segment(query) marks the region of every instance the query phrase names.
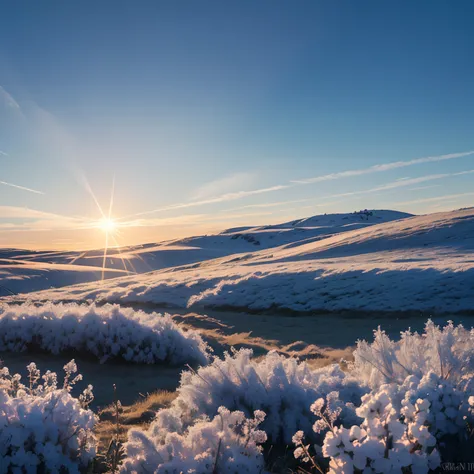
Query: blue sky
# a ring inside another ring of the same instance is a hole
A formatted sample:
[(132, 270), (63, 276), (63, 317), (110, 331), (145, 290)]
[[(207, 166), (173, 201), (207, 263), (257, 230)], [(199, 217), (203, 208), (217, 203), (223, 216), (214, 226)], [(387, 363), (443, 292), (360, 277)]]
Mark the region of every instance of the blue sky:
[(474, 138), (474, 32), (471, 26), (474, 4), (470, 1), (267, 1), (80, 1), (20, 1), (2, 3), (0, 19), (0, 246), (64, 248), (100, 246), (104, 236), (95, 224), (101, 217), (95, 199), (107, 213), (113, 181), (115, 185), (113, 215), (121, 225), (121, 243), (137, 243), (213, 231), (237, 225), (272, 223), (325, 212), (347, 212), (362, 208), (391, 208), (420, 213), (470, 206), (473, 202)]

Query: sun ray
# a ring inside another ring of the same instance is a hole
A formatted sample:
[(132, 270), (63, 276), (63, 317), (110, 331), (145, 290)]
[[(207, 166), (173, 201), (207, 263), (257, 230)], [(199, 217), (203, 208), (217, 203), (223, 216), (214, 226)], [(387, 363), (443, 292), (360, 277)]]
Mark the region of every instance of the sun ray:
[(142, 262), (150, 271), (154, 269), (147, 263), (145, 259), (143, 259), (137, 252), (136, 257), (142, 261)]
[(102, 221), (103, 227), (102, 227), (105, 231), (105, 241), (103, 261), (102, 270), (102, 281), (104, 281), (106, 261), (109, 242), (109, 234), (113, 233), (116, 227), (111, 217), (114, 199), (115, 185), (115, 174), (112, 183), (112, 187), (110, 200), (108, 217), (104, 216)]
[[(116, 245), (118, 256), (122, 262), (125, 272), (130, 273), (138, 273), (130, 260), (124, 258), (120, 245), (115, 235), (120, 235), (119, 227), (123, 227), (127, 223), (119, 222), (122, 219), (113, 219), (113, 209), (115, 198), (115, 183), (116, 179), (115, 174), (113, 175), (111, 192), (108, 208), (108, 212), (106, 213), (100, 204), (86, 177), (81, 172), (81, 181), (89, 195), (91, 196), (99, 211), (102, 219), (93, 222), (93, 227), (101, 229), (104, 232), (105, 236), (104, 248), (102, 260), (102, 282), (104, 279), (107, 266), (107, 258), (109, 251), (109, 247), (112, 241)], [(131, 269), (128, 269), (127, 262)]]
[(113, 175), (112, 186), (111, 197), (109, 207), (108, 219), (111, 220), (113, 206), (114, 202), (115, 184), (115, 174)]
[(102, 217), (102, 218), (106, 218), (106, 216), (102, 209), (99, 202), (92, 189), (84, 173), (80, 172), (79, 171), (79, 176), (78, 178), (84, 187), (87, 192), (92, 198), (98, 209)]
[(79, 259), (83, 258), (87, 253), (87, 251), (83, 251), (85, 252), (82, 252), (77, 256), (70, 261), (69, 264), (73, 264)]
[[(124, 268), (127, 273), (131, 273), (133, 272), (129, 271), (126, 265), (126, 260), (123, 256), (118, 242), (114, 235), (111, 236), (117, 246), (117, 251), (119, 255), (119, 257), (122, 261)], [(135, 274), (137, 273), (137, 272), (131, 261), (128, 261), (129, 264)]]
[(106, 232), (105, 237), (105, 242), (103, 258), (102, 273), (102, 275), (101, 280), (104, 281), (105, 271), (106, 260), (107, 256), (108, 244), (108, 232)]

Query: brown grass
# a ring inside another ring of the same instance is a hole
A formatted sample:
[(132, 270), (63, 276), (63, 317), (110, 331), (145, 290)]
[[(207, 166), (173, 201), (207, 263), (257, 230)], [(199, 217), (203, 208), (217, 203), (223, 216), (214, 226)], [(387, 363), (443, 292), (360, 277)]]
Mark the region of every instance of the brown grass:
[[(169, 407), (171, 403), (177, 396), (177, 392), (159, 390), (146, 396), (129, 406), (123, 406), (119, 418), (119, 438), (123, 443), (126, 439), (126, 435), (129, 429), (137, 427), (146, 427), (154, 418), (156, 413), (159, 409)], [(99, 452), (104, 451), (108, 446), (117, 429), (115, 421), (115, 410), (113, 405), (109, 405), (99, 412), (99, 422), (96, 429), (96, 433), (99, 444)]]

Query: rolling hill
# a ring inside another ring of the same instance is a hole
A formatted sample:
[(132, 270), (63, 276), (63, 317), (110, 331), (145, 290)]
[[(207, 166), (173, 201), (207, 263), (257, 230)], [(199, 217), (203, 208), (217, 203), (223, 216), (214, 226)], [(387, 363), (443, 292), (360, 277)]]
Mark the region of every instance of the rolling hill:
[[(456, 312), (471, 311), (474, 307), (474, 208), (405, 218), (396, 220), (380, 219), (381, 223), (370, 221), (370, 225), (359, 225), (345, 215), (336, 217), (322, 216), (268, 228), (255, 228), (218, 234), (216, 241), (228, 235), (238, 241), (241, 235), (251, 236), (259, 241), (261, 250), (238, 251), (223, 257), (127, 277), (109, 280), (98, 284), (84, 284), (27, 295), (35, 302), (48, 299), (80, 301), (89, 300), (147, 304), (159, 306), (232, 308), (258, 311), (271, 309), (302, 312), (350, 310), (355, 311), (387, 311)], [(302, 238), (285, 240), (289, 232), (298, 233), (300, 228), (313, 230), (302, 231)], [(274, 247), (266, 244), (266, 239), (284, 243)], [(333, 218), (335, 226), (327, 226)], [(337, 231), (342, 226), (346, 231)]]
[[(408, 214), (392, 211), (364, 211), (359, 213), (323, 215), (271, 226), (230, 229), (221, 233), (163, 242), (111, 249), (107, 252), (105, 278), (112, 278), (129, 274), (139, 274), (156, 270), (201, 262), (242, 252), (252, 252), (306, 239), (319, 239), (332, 235), (370, 226), (382, 222), (387, 222), (409, 216)], [(84, 282), (101, 280), (104, 250), (100, 249), (81, 252), (75, 251), (29, 251), (14, 249), (0, 249), (0, 297), (12, 293), (26, 293), (43, 289), (56, 288)]]

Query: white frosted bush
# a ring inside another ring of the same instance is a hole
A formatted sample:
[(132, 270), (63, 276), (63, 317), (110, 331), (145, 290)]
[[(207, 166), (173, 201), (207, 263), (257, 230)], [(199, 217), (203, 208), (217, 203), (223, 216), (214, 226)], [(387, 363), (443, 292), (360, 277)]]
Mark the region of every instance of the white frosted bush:
[(363, 383), (375, 388), (385, 383), (397, 382), (402, 383), (408, 375), (414, 375), (421, 379), (425, 374), (432, 372), (456, 384), (474, 372), (474, 331), (465, 329), (460, 325), (456, 327), (450, 321), (443, 329), (436, 325), (429, 319), (426, 324), (424, 333), (420, 334), (410, 331), (402, 332), (400, 341), (393, 341), (379, 328), (374, 333), (374, 340), (371, 344), (364, 341), (358, 341), (357, 348), (354, 354), (353, 374)]
[[(234, 427), (245, 426), (248, 432), (260, 427), (274, 446), (292, 441), (296, 444), (295, 457), (308, 464), (305, 469), (322, 472), (327, 466), (331, 474), (370, 473), (424, 474), (439, 467), (441, 460), (452, 461), (464, 455), (472, 456), (474, 433), (473, 358), (474, 344), (473, 333), (450, 323), (442, 330), (429, 320), (423, 334), (404, 332), (400, 341), (391, 341), (382, 330), (376, 331), (374, 344), (359, 342), (355, 354), (355, 360), (345, 373), (337, 364), (313, 371), (306, 363), (271, 352), (256, 361), (251, 350), (243, 349), (213, 360), (209, 365), (183, 373), (177, 397), (169, 408), (160, 410), (147, 431), (131, 430), (126, 448), (127, 456), (122, 472), (186, 473), (215, 472), (261, 472), (263, 461), (256, 439), (253, 446), (257, 449), (250, 453), (242, 449), (241, 427), (237, 437)], [(241, 424), (228, 421), (233, 416), (237, 416)], [(258, 439), (264, 443), (264, 434), (259, 432)], [(315, 451), (312, 445), (315, 441), (321, 444)], [(266, 412), (265, 420), (259, 411)]]
[[(322, 448), (322, 456), (330, 459), (328, 473), (333, 474), (347, 474), (358, 472), (379, 474), (408, 472), (420, 474), (440, 466), (440, 457), (436, 447), (436, 438), (430, 433), (427, 421), (430, 405), (426, 399), (418, 399), (414, 405), (396, 403), (398, 387), (394, 384), (382, 386), (378, 391), (362, 396), (362, 404), (357, 410), (357, 414), (365, 419), (360, 426), (356, 425), (349, 428), (335, 426), (334, 422), (338, 416), (338, 411), (334, 411), (324, 399), (317, 400), (311, 408), (318, 419), (314, 426), (315, 431), (328, 430)], [(294, 435), (293, 441), (296, 446), (294, 455), (303, 461), (317, 464), (304, 443), (303, 432)]]
[(213, 417), (221, 405), (231, 410), (240, 410), (250, 417), (255, 410), (263, 410), (268, 416), (262, 426), (273, 443), (290, 442), (294, 432), (299, 429), (307, 430), (311, 427), (310, 406), (315, 398), (335, 390), (340, 393), (340, 403), (343, 408), (342, 416), (353, 422), (357, 419), (351, 402), (357, 401), (365, 391), (353, 378), (349, 377), (336, 365), (312, 371), (306, 363), (271, 352), (256, 362), (252, 357), (252, 350), (242, 349), (232, 354), (226, 353), (223, 359), (216, 359), (208, 366), (199, 368), (197, 372), (189, 371), (182, 374), (178, 398), (174, 401), (170, 410), (158, 413), (157, 422), (173, 427), (178, 424), (189, 425), (196, 416), (204, 415)]
[[(468, 423), (472, 417), (472, 409), (474, 399), (431, 371), (420, 380), (415, 376), (408, 376), (402, 384), (393, 383), (384, 385), (361, 398), (361, 404), (356, 410), (356, 414), (363, 419), (363, 423), (351, 427), (335, 426), (341, 409), (335, 402), (338, 397), (337, 393), (328, 394), (326, 402), (323, 398), (316, 401), (311, 408), (317, 419), (312, 429), (318, 433), (327, 431), (321, 452), (324, 457), (330, 459), (329, 472), (333, 474), (345, 474), (357, 472), (370, 473), (426, 473), (439, 467), (441, 461), (440, 452), (444, 451), (452, 456), (454, 447), (454, 453), (459, 450), (458, 439), (468, 439)], [(316, 464), (315, 459), (304, 442), (304, 432), (299, 432), (292, 438), (296, 446), (294, 455), (304, 462)]]
[(231, 412), (222, 406), (212, 420), (206, 419), (198, 420), (181, 434), (160, 429), (153, 425), (146, 432), (135, 428), (128, 433), (128, 441), (125, 445), (126, 458), (121, 468), (121, 473), (135, 473), (139, 474), (152, 473), (158, 474), (171, 473), (259, 473), (263, 471), (264, 461), (260, 445), (266, 441), (266, 434), (258, 429), (258, 425), (262, 422), (265, 416), (263, 412), (256, 411), (253, 419), (246, 419), (244, 413), (237, 411)]
[(326, 433), (322, 447), (313, 452), (305, 440), (305, 432), (301, 431), (295, 434), (292, 441), (296, 444), (295, 457), (310, 465), (310, 469), (317, 470), (321, 469), (317, 461), (318, 454), (329, 459), (329, 472), (333, 474), (364, 473), (402, 473), (424, 474), (439, 467), (442, 455), (446, 461), (470, 459), (474, 432), (474, 398), (471, 394), (474, 386), (474, 332), (449, 323), (442, 329), (429, 320), (423, 334), (403, 332), (399, 341), (392, 341), (380, 328), (374, 332), (374, 343), (359, 341), (354, 356), (354, 363), (349, 364), (349, 373), (362, 384), (370, 386), (372, 391), (362, 396), (354, 413), (364, 420), (351, 426), (342, 416), (338, 393), (331, 393), (315, 402), (310, 409), (317, 418), (312, 430), (318, 434)]
[(93, 398), (91, 385), (77, 398), (71, 396), (70, 392), (73, 385), (82, 378), (75, 374), (77, 368), (73, 360), (64, 367), (66, 373), (62, 389), (58, 387), (57, 375), (48, 371), (42, 377), (34, 362), (28, 366), (29, 378), (27, 385), (22, 384), (20, 374), (10, 375), (7, 368), (0, 369), (0, 473), (56, 473), (61, 472), (78, 473), (90, 463), (96, 454), (96, 441), (93, 431), (97, 418), (87, 407)]
[(0, 305), (0, 351), (12, 351), (17, 352), (36, 348), (56, 354), (66, 351), (91, 354), (99, 358), (102, 363), (111, 358), (120, 358), (130, 362), (145, 363), (154, 363), (165, 361), (175, 364), (190, 362), (208, 363), (208, 347), (196, 331), (184, 331), (176, 325), (168, 314), (147, 313), (114, 305), (107, 305), (100, 307), (93, 305), (63, 304), (47, 304), (39, 307), (29, 304), (18, 305)]
[(430, 407), (426, 417), (426, 422), (429, 427), (431, 433), (439, 439), (447, 435), (456, 435), (464, 430), (469, 413), (468, 393), (461, 390), (456, 389), (451, 383), (440, 377), (433, 372), (429, 372), (420, 380), (415, 376), (408, 377), (398, 391), (405, 396), (402, 401), (402, 414), (408, 416), (412, 413), (413, 408), (419, 399), (425, 400), (429, 403)]

